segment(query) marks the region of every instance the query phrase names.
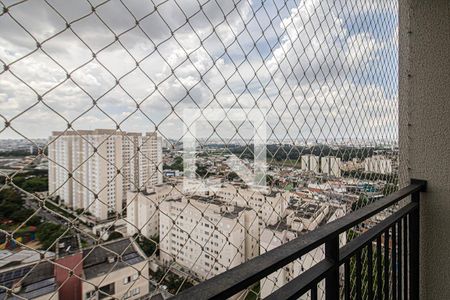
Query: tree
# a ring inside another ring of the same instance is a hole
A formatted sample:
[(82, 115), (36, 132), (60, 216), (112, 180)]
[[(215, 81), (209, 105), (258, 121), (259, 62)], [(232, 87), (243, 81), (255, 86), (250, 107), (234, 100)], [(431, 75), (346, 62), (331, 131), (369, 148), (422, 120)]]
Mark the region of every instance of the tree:
[(20, 208), (20, 209), (13, 211), (9, 218), (15, 222), (20, 223), (24, 222), (26, 220), (33, 214), (33, 210)]
[(10, 202), (14, 203), (18, 203), (20, 206), (23, 205), (24, 201), (22, 198), (22, 197), (19, 192), (15, 189), (11, 188), (7, 188), (0, 191), (0, 203), (7, 201)]
[(241, 178), (233, 171), (232, 171), (228, 173), (226, 177), (228, 181), (234, 181), (236, 179)]
[(258, 283), (254, 285), (253, 286), (250, 290), (249, 288), (245, 297), (245, 300), (255, 300), (259, 299), (260, 291), (260, 284)]
[[(159, 250), (157, 246), (159, 242), (159, 236), (154, 236), (149, 238), (145, 238), (147, 237), (141, 235), (137, 240), (137, 241), (139, 245), (146, 255), (147, 256), (149, 257), (153, 255), (159, 255)], [(134, 238), (136, 238), (138, 234), (135, 234)]]
[(388, 183), (384, 186), (383, 191), (383, 195), (386, 196), (396, 191), (397, 190), (397, 186), (396, 184)]
[(41, 224), (42, 220), (41, 217), (37, 216), (34, 216), (30, 218), (31, 219), (27, 221), (27, 225), (33, 226), (37, 226)]
[[(19, 211), (23, 210), (22, 206), (25, 202), (20, 194), (16, 189), (10, 188), (6, 188), (0, 192), (0, 218), (6, 219), (10, 219), (12, 220), (17, 219), (24, 220)], [(12, 217), (14, 213), (14, 219)]]
[(371, 199), (366, 195), (361, 194), (358, 200), (352, 204), (351, 209), (352, 207), (352, 211), (354, 211), (363, 207), (371, 203)]
[[(23, 206), (25, 202), (22, 198), (21, 194), (17, 190), (10, 188), (0, 191), (0, 219), (7, 219), (11, 220), (16, 223), (21, 223), (25, 221), (29, 218), (34, 214), (34, 210), (24, 208)], [(33, 216), (29, 221), (28, 219), (27, 224), (35, 226), (41, 224), (41, 218), (37, 216)]]
[(272, 186), (274, 183), (274, 179), (272, 175), (266, 175), (266, 181), (267, 185)]
[(211, 175), (212, 174), (207, 171), (207, 167), (202, 165), (196, 164), (196, 174), (201, 177), (207, 177)]
[(167, 169), (174, 170), (183, 171), (184, 169), (183, 158), (181, 156), (177, 156), (174, 160), (174, 162), (170, 165), (165, 164), (163, 165), (163, 169)]
[(62, 226), (57, 224), (46, 222), (38, 226), (37, 233), (36, 231), (36, 236), (40, 242), (42, 246), (42, 249), (47, 249), (59, 238), (63, 236), (65, 232), (65, 228)]
[(21, 206), (16, 203), (7, 201), (9, 202), (5, 202), (0, 205), (0, 217), (6, 219), (11, 219), (12, 214), (16, 212), (21, 209)]
[(48, 178), (38, 177), (34, 177), (32, 178), (26, 179), (21, 186), (23, 189), (31, 193), (34, 192), (40, 192), (47, 191), (48, 189)]

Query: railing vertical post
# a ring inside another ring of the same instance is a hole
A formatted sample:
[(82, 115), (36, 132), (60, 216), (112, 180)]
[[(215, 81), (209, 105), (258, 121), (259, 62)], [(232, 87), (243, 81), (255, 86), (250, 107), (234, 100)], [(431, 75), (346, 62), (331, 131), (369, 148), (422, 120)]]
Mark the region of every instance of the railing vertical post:
[(326, 300), (330, 300), (339, 299), (339, 234), (334, 237), (329, 239), (325, 244), (325, 256), (329, 261), (333, 262), (334, 266), (325, 279), (325, 288)]
[[(410, 228), (409, 245), (410, 252), (409, 253), (409, 261), (410, 269), (409, 284), (410, 300), (419, 300), (420, 286), (419, 276), (420, 274), (420, 252), (419, 254), (420, 246), (420, 217), (419, 213), (420, 207), (420, 191), (411, 194), (411, 201), (418, 204), (417, 209), (410, 213), (409, 224)], [(410, 183), (416, 183), (420, 181), (412, 179)]]
[(410, 272), (409, 279), (409, 298), (413, 300), (419, 299), (420, 295), (420, 228), (420, 193), (426, 191), (427, 188), (425, 180), (410, 179), (412, 184), (422, 184), (422, 189), (416, 192), (411, 195), (411, 202), (417, 203), (417, 209), (411, 212), (409, 219), (410, 232), (409, 237), (409, 268)]

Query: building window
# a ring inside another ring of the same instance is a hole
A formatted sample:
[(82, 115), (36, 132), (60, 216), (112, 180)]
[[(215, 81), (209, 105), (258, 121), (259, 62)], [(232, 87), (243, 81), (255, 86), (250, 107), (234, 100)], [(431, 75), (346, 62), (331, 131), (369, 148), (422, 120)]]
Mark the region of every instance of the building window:
[(96, 294), (95, 290), (91, 291), (90, 291), (86, 293), (86, 299), (88, 300), (92, 299), (96, 299)]
[(115, 293), (115, 285), (116, 284), (112, 283), (111, 284), (100, 287), (99, 292), (99, 299), (107, 298), (114, 295)]
[(134, 296), (139, 294), (140, 292), (140, 288), (136, 288), (132, 290), (132, 295)]

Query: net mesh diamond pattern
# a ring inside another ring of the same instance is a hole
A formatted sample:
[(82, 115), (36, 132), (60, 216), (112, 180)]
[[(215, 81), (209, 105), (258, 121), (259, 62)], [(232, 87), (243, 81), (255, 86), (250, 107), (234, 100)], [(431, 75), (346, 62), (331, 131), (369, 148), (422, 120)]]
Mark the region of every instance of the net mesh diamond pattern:
[[(397, 2), (390, 0), (371, 1), (291, 0), (243, 1), (191, 0), (144, 1), (130, 0), (24, 1), (2, 0), (0, 18), (0, 137), (2, 144), (0, 155), (0, 296), (24, 299), (76, 297), (80, 299), (148, 299), (159, 294), (165, 299), (234, 267), (389, 194), (398, 188)], [(262, 299), (324, 258), (321, 246), (239, 294), (236, 299)], [(341, 236), (342, 245), (391, 213), (387, 211)], [(367, 253), (363, 253), (363, 275), (367, 267)], [(318, 284), (318, 297), (323, 297), (324, 284)], [(367, 282), (363, 280), (363, 291), (367, 292)], [(352, 260), (348, 267), (357, 268)]]

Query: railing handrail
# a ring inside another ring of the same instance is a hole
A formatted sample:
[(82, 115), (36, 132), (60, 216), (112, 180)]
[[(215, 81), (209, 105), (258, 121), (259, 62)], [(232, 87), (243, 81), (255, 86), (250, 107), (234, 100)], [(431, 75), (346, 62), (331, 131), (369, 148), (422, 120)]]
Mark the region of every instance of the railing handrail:
[[(323, 225), (318, 228), (267, 252), (256, 257), (238, 266), (201, 283), (180, 293), (171, 299), (223, 299), (232, 296), (286, 265), (297, 259), (323, 244), (330, 239), (336, 239), (342, 233), (382, 211), (403, 199), (417, 192), (422, 192), (426, 190), (426, 182), (421, 180), (412, 180), (411, 184), (379, 200), (331, 222)], [(340, 264), (337, 260), (335, 263)]]
[[(303, 294), (328, 275), (331, 269), (329, 260), (324, 259), (312, 267), (268, 296), (265, 300), (284, 299), (296, 299)], [(352, 240), (344, 246), (340, 248), (339, 255), (339, 259), (336, 264), (340, 266), (346, 262), (357, 251), (366, 246), (384, 232), (396, 222), (412, 211), (418, 209), (418, 203), (409, 203), (375, 226)]]

